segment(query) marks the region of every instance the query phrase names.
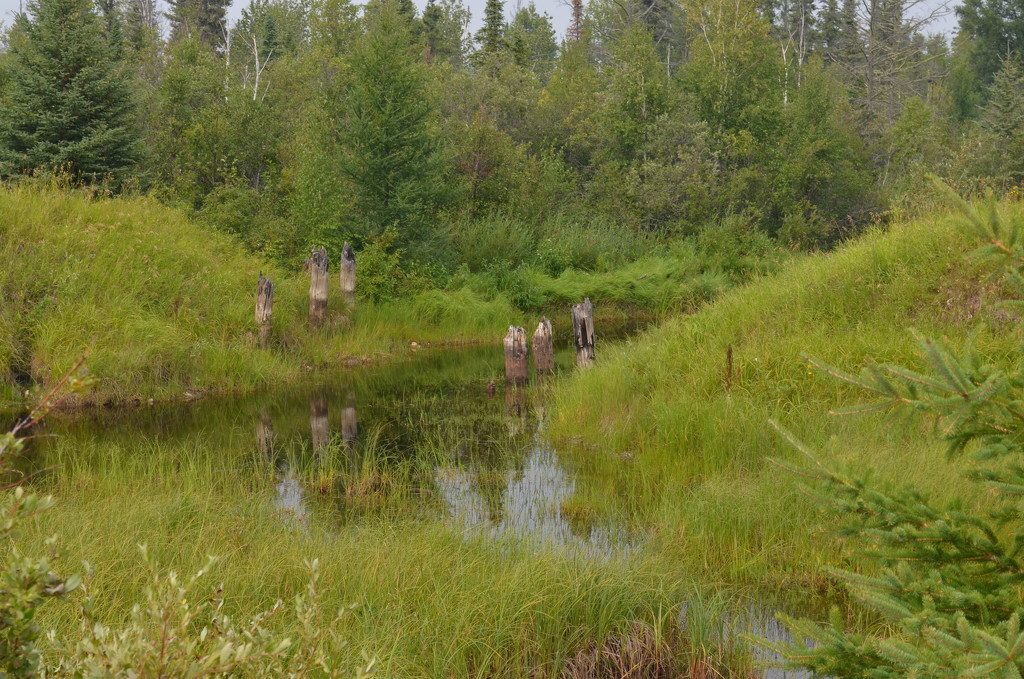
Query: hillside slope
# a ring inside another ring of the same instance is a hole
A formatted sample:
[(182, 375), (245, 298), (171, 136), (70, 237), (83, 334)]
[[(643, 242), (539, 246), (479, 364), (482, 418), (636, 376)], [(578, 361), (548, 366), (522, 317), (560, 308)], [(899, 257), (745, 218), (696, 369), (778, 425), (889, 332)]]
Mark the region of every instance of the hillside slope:
[[(137, 398), (176, 398), (200, 392), (244, 389), (295, 378), (308, 366), (337, 364), (349, 358), (380, 354), (408, 344), (409, 339), (457, 341), (490, 337), (517, 315), (505, 301), (486, 302), (466, 290), (422, 295), (399, 308), (359, 308), (351, 330), (338, 323), (344, 311), (336, 293), (330, 297), (328, 329), (312, 333), (306, 326), (308, 282), (305, 276), (288, 274), (250, 254), (228, 236), (195, 225), (178, 212), (148, 199), (91, 200), (83, 194), (22, 187), (0, 190), (0, 337), (0, 382), (11, 399), (24, 388), (43, 388), (60, 377), (91, 347), (88, 371), (101, 379), (92, 398), (119, 401)], [(261, 270), (275, 281), (273, 346), (265, 351), (255, 347), (254, 307), (256, 280)]]
[[(965, 261), (972, 239), (946, 214), (873, 232), (837, 251), (796, 262), (775, 277), (761, 279), (727, 294), (694, 315), (670, 320), (628, 346), (598, 352), (598, 366), (559, 385), (551, 409), (555, 435), (584, 441), (573, 458), (590, 473), (591, 483), (580, 492), (579, 502), (616, 507), (649, 526), (674, 558), (728, 577), (759, 579), (781, 577), (788, 568), (803, 571), (820, 560), (837, 558), (838, 543), (824, 538), (829, 529), (789, 475), (765, 461), (770, 457), (793, 458), (794, 454), (768, 424), (774, 418), (843, 469), (896, 481), (911, 481), (927, 492), (959, 498), (961, 465), (945, 462), (931, 423), (893, 424), (879, 416), (834, 418), (829, 409), (864, 398), (808, 365), (804, 352), (855, 374), (867, 358), (920, 367), (922, 363), (910, 327), (930, 337), (946, 337), (958, 348), (970, 330), (983, 324), (975, 346), (990, 354), (1014, 357), (1023, 337), (1017, 321), (991, 304), (1003, 293), (978, 266)], [(726, 377), (730, 346), (734, 371)], [(1022, 211), (1018, 204), (1004, 209)]]

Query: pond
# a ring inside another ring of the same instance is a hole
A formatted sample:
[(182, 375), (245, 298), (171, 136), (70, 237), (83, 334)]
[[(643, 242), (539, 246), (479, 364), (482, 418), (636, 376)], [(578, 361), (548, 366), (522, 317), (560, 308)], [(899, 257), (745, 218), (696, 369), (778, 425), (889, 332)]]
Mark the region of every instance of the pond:
[[(117, 409), (95, 408), (55, 413), (34, 434), (18, 471), (34, 475), (33, 482), (45, 486), (49, 477), (87, 468), (90, 473), (124, 475), (180, 474), (183, 464), (224, 472), (265, 494), (277, 520), (298, 531), (315, 524), (339, 531), (365, 518), (416, 517), (449, 524), (454, 530), (570, 552), (583, 559), (625, 559), (644, 547), (645, 531), (619, 515), (604, 516), (578, 509), (573, 497), (584, 475), (545, 433), (545, 410), (555, 376), (537, 379), (522, 387), (505, 386), (501, 347), (479, 346), (454, 349), (420, 349), (407, 359), (313, 376), (309, 383), (234, 397)], [(775, 608), (750, 598), (735, 601), (735, 607), (711, 636), (726, 644), (747, 632), (785, 640), (787, 632), (774, 618)], [(575, 352), (564, 346), (555, 350), (558, 373), (574, 370)], [(764, 676), (778, 678), (804, 676), (767, 668)], [(130, 460), (111, 458), (107, 450), (133, 451)], [(66, 450), (80, 451), (69, 465)]]

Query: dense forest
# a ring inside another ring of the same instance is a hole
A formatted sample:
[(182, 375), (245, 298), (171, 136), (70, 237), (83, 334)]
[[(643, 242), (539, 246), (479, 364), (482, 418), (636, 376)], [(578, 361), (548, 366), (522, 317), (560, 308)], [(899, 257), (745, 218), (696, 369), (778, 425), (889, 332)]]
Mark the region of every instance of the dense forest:
[(488, 0), (481, 30), (469, 33), (469, 12), (459, 0), (431, 0), (421, 12), (408, 0), (375, 0), (364, 7), (345, 0), (254, 0), (231, 25), (224, 0), (174, 0), (164, 18), (149, 0), (34, 0), (4, 31), (0, 60), (0, 176), (10, 181), (34, 174), (99, 185), (107, 191), (151, 194), (295, 270), (315, 244), (336, 253), (347, 239), (361, 252), (362, 296), (379, 300), (472, 279), (479, 289), (504, 292), (522, 309), (532, 305), (528, 271), (600, 270), (649, 254), (671, 254), (673, 243), (700, 242), (706, 249), (775, 247), (810, 249), (826, 247), (925, 199), (926, 176), (935, 173), (963, 192), (1012, 189), (1024, 173), (1024, 74), (1015, 51), (1024, 42), (1024, 22), (1006, 2), (969, 0), (956, 9), (960, 26), (955, 38), (929, 32), (937, 13), (921, 0), (770, 0), (739, 2), (720, 0), (598, 0), (574, 3), (572, 24), (564, 32), (531, 3), (510, 14), (501, 0)]

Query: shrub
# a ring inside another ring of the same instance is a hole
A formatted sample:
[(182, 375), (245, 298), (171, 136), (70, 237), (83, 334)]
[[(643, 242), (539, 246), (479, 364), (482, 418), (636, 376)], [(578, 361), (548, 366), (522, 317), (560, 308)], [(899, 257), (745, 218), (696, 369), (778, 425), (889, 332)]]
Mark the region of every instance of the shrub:
[(449, 239), (457, 260), (469, 267), (470, 271), (477, 272), (482, 271), (495, 263), (502, 263), (505, 267), (513, 268), (531, 260), (536, 249), (537, 237), (533, 229), (524, 221), (503, 214), (495, 214), (481, 219), (466, 220), (455, 223), (449, 229)]

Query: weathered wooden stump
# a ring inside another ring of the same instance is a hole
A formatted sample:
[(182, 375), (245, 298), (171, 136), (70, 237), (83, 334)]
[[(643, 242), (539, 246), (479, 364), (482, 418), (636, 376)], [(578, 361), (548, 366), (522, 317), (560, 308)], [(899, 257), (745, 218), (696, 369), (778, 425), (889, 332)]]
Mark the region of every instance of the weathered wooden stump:
[(550, 373), (554, 371), (554, 355), (552, 329), (550, 321), (543, 316), (533, 336), (532, 345), (535, 369), (538, 374), (545, 373)]
[(355, 394), (350, 392), (347, 396), (346, 404), (342, 412), (342, 437), (344, 441), (350, 441), (356, 438), (358, 434), (358, 425), (355, 398)]
[(521, 327), (511, 325), (504, 341), (504, 350), (507, 382), (514, 384), (526, 383), (528, 377), (528, 350), (525, 330)]
[(265, 413), (261, 413), (256, 425), (257, 449), (261, 456), (265, 460), (273, 460), (274, 456), (274, 433), (272, 421), (269, 415)]
[(310, 421), (313, 452), (316, 456), (328, 447), (330, 440), (330, 436), (327, 401), (326, 396), (322, 395), (313, 395), (310, 401), (311, 417)]
[(575, 345), (577, 352), (577, 362), (579, 367), (590, 367), (595, 359), (595, 343), (593, 321), (593, 309), (589, 298), (585, 298), (584, 302), (572, 306), (572, 315)]
[(340, 274), (341, 290), (345, 304), (348, 309), (353, 309), (355, 305), (356, 273), (356, 260), (354, 250), (348, 242), (345, 242), (342, 251)]
[(261, 271), (258, 281), (255, 314), (255, 319), (258, 329), (259, 346), (264, 348), (269, 345), (271, 329), (271, 322), (273, 303), (273, 292), (274, 286), (272, 281), (264, 276)]
[(313, 327), (321, 327), (326, 317), (327, 307), (329, 261), (325, 247), (312, 248), (311, 257), (305, 261), (305, 268), (310, 272), (309, 317), (309, 324)]

